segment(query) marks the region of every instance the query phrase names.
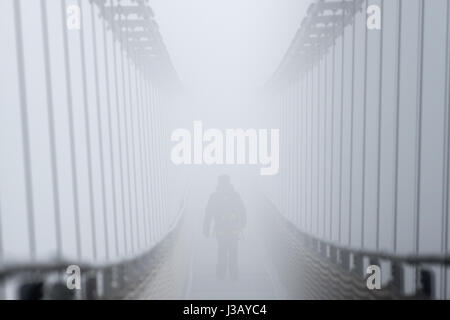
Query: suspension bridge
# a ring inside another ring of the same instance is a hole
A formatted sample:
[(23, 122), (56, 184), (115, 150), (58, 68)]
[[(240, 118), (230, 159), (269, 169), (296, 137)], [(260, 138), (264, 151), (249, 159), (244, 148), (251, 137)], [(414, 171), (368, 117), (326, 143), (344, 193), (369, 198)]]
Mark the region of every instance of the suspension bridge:
[[(238, 283), (214, 282), (214, 264), (201, 253), (213, 251), (214, 242), (197, 246), (202, 198), (194, 187), (201, 182), (180, 180), (170, 161), (170, 115), (185, 107), (186, 91), (178, 77), (149, 3), (144, 0), (105, 0), (51, 1), (1, 0), (0, 8), (3, 14), (0, 24), (1, 59), (0, 116), (1, 139), (0, 196), (0, 299), (447, 299), (449, 295), (449, 273), (450, 89), (450, 2), (446, 0), (311, 0), (297, 33), (277, 70), (254, 99), (264, 117), (269, 117), (280, 130), (280, 173), (271, 179), (255, 178), (253, 191), (243, 194), (250, 220), (254, 222), (242, 242), (240, 259), (243, 266)], [(366, 284), (368, 265), (378, 265), (382, 271), (382, 289), (370, 291)], [(80, 266), (82, 289), (73, 291), (66, 286), (67, 266)], [(81, 11), (81, 27), (75, 31), (67, 27), (67, 8), (72, 4)], [(379, 9), (380, 28), (367, 28), (374, 7)]]

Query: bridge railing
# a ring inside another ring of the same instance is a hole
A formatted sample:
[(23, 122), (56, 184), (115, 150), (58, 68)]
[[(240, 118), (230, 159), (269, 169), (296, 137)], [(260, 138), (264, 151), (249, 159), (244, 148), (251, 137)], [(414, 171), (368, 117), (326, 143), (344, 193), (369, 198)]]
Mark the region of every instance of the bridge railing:
[(0, 132), (2, 160), (0, 166), (0, 266), (17, 261), (32, 264), (52, 260), (77, 260), (80, 265), (86, 262), (106, 262), (133, 256), (146, 250), (166, 233), (173, 210), (167, 210), (167, 182), (165, 114), (178, 82), (148, 2), (144, 0), (67, 0), (61, 1), (7, 0), (0, 3), (0, 8), (5, 17), (0, 28), (0, 40), (3, 49), (0, 53), (1, 85)]
[[(280, 186), (270, 196), (282, 213), (303, 232), (312, 235), (334, 251), (345, 252), (345, 247), (359, 248), (366, 258), (376, 258), (377, 253), (388, 252), (386, 260), (403, 262), (414, 267), (406, 268), (405, 285), (409, 291), (419, 290), (421, 276), (416, 265), (425, 266), (428, 254), (439, 258), (429, 266), (436, 278), (433, 296), (445, 299), (450, 295), (449, 269), (446, 261), (449, 250), (450, 212), (450, 147), (450, 1), (416, 0), (318, 0), (313, 1), (283, 61), (267, 87), (269, 108), (280, 110), (279, 125), (281, 129)], [(412, 257), (402, 256), (411, 253)]]
[[(450, 255), (415, 254), (407, 255), (371, 250), (366, 250), (339, 245), (334, 242), (327, 241), (308, 233), (302, 231), (293, 223), (281, 214), (274, 204), (266, 198), (267, 210), (264, 214), (266, 221), (265, 232), (268, 240), (267, 245), (270, 254), (279, 255), (281, 251), (287, 254), (283, 256), (271, 256), (279, 262), (286, 261), (288, 263), (278, 265), (280, 273), (287, 275), (284, 284), (292, 298), (311, 299), (435, 299), (437, 290), (440, 284), (435, 268), (448, 268), (450, 264)], [(382, 280), (382, 287), (378, 290), (370, 290), (367, 286), (367, 279), (370, 274), (366, 269), (372, 265), (380, 267)], [(405, 285), (407, 281), (405, 276), (408, 268), (416, 272), (414, 291), (407, 291)]]
[[(187, 203), (187, 191), (183, 197), (176, 217), (166, 235), (146, 251), (134, 257), (106, 263), (88, 263), (79, 265), (77, 261), (57, 261), (46, 263), (7, 265), (0, 266), (0, 299), (37, 300), (93, 299), (124, 299), (145, 280), (150, 287), (154, 278), (163, 277), (170, 279), (162, 279), (167, 283), (177, 276), (171, 273), (160, 275), (160, 266), (166, 262), (180, 242), (180, 236), (182, 232), (184, 216)], [(183, 288), (173, 288), (166, 286), (158, 289), (158, 297), (175, 297), (182, 294)], [(78, 267), (80, 271), (80, 279), (76, 279), (80, 284), (80, 288), (71, 287), (76, 283), (74, 279), (69, 277), (74, 275), (72, 266)], [(175, 289), (181, 292), (164, 292)]]

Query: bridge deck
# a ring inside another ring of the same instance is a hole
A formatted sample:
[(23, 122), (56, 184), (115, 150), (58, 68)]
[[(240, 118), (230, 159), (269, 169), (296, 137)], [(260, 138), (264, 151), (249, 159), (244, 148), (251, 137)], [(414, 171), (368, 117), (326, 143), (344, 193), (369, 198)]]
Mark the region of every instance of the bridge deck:
[[(256, 200), (248, 195), (244, 195), (246, 202), (248, 213), (248, 227), (244, 234), (240, 243), (239, 256), (240, 275), (238, 281), (233, 281), (228, 278), (221, 280), (216, 279), (215, 271), (216, 265), (216, 244), (213, 238), (208, 239), (204, 238), (200, 233), (195, 234), (193, 238), (195, 248), (192, 256), (191, 265), (191, 273), (186, 294), (186, 298), (193, 299), (278, 299), (283, 298), (283, 293), (277, 281), (276, 276), (266, 258), (266, 254), (262, 245), (260, 234), (258, 234), (256, 226), (258, 210)], [(189, 213), (193, 215), (196, 212), (201, 212), (201, 208), (197, 208), (194, 204)], [(201, 219), (197, 219), (197, 224), (201, 227)], [(193, 228), (193, 230), (200, 230), (200, 228)]]

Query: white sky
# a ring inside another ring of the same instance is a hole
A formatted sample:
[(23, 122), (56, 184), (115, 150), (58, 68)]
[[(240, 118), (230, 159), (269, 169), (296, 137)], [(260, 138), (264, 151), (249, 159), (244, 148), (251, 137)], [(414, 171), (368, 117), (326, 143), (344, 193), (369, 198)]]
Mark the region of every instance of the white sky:
[(266, 81), (278, 66), (305, 14), (305, 10), (311, 0), (151, 0), (150, 3), (155, 12), (155, 17), (167, 47), (180, 77), (186, 86), (194, 88), (221, 88), (222, 86), (251, 87), (262, 84)]

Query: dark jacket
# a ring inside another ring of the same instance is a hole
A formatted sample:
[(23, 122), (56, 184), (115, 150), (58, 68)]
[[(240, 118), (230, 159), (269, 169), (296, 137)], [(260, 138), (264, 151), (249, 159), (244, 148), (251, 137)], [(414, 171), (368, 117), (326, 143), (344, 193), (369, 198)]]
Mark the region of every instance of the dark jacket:
[(210, 196), (206, 209), (206, 213), (204, 223), (204, 234), (209, 236), (210, 226), (213, 220), (214, 222), (214, 232), (218, 237), (223, 236), (238, 236), (241, 231), (246, 225), (246, 211), (243, 202), (241, 198), (231, 185), (227, 185), (223, 186), (219, 186), (216, 192)]

